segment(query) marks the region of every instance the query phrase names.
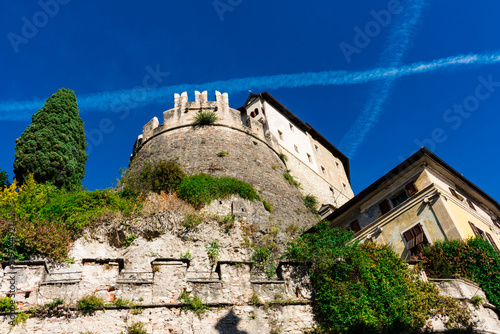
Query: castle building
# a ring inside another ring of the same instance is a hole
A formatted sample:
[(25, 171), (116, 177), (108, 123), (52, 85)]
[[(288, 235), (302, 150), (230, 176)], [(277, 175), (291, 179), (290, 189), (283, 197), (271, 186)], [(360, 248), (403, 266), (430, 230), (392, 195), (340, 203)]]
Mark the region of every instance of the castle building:
[(500, 205), (483, 191), (426, 148), (422, 148), (412, 156), (362, 191), (340, 208), (326, 217), (333, 227), (346, 228), (355, 231), (354, 238), (362, 242), (370, 240), (380, 244), (390, 244), (396, 252), (406, 259), (410, 259), (418, 253), (422, 244), (431, 244), (437, 241), (448, 239), (465, 239), (476, 236), (486, 239), (498, 250), (500, 245)]
[[(216, 176), (232, 176), (252, 184), (276, 207), (295, 208), (289, 204), (291, 198), (302, 206), (302, 198), (307, 195), (314, 195), (324, 210), (333, 211), (353, 197), (349, 173), (349, 159), (310, 125), (302, 121), (267, 92), (250, 95), (242, 107), (235, 109), (229, 107), (228, 94), (216, 92), (214, 101), (209, 101), (206, 92), (195, 91), (195, 101), (188, 101), (187, 93), (174, 94), (175, 106), (163, 113), (163, 124), (155, 117), (143, 127), (143, 132), (135, 143), (130, 166), (134, 168), (133, 163), (162, 159), (167, 160), (176, 159), (183, 169), (191, 173), (209, 173)], [(213, 112), (217, 117), (217, 122), (201, 127), (193, 127), (194, 118), (202, 112)], [(283, 177), (286, 173), (291, 174), (301, 186), (293, 190)], [(219, 152), (227, 152), (221, 159)]]

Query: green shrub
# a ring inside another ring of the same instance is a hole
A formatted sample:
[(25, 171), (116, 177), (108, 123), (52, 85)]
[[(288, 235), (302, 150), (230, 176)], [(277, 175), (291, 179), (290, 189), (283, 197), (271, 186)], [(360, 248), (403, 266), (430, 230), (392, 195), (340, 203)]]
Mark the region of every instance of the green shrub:
[(264, 271), (269, 279), (270, 278), (274, 277), (275, 273), (275, 269), (273, 253), (272, 249), (263, 246), (255, 249), (251, 257), (251, 261), (253, 261), (257, 270)]
[(443, 317), (448, 326), (472, 328), (473, 324), (469, 311), (457, 301), (449, 297), (441, 296), (435, 286), (431, 283), (420, 280), (418, 271), (409, 268), (389, 246), (380, 246), (370, 243), (361, 245), (351, 240), (352, 232), (328, 227), (328, 223), (323, 222), (316, 225), (316, 232), (306, 234), (289, 244), (285, 253), (286, 259), (312, 263), (311, 280), (313, 288), (313, 309), (322, 333), (385, 333), (418, 332), (425, 328), (427, 319), (438, 315)]
[(78, 300), (77, 305), (78, 309), (84, 313), (85, 314), (92, 314), (96, 311), (104, 308), (104, 300), (101, 298), (94, 295), (90, 295), (82, 298)]
[(181, 226), (191, 230), (196, 231), (199, 224), (201, 224), (204, 220), (204, 216), (200, 214), (196, 213), (192, 213), (194, 214), (184, 214), (184, 220), (181, 222)]
[(301, 185), (300, 183), (296, 181), (292, 175), (287, 171), (287, 172), (283, 174), (283, 176), (287, 182), (291, 185), (299, 188)]
[(249, 301), (249, 304), (254, 304), (252, 305), (261, 304), (261, 301), (258, 295), (254, 292), (251, 297)]
[(131, 246), (137, 237), (137, 235), (132, 235), (126, 238), (124, 243), (124, 247), (128, 247)]
[(279, 153), (278, 156), (286, 165), (287, 160), (288, 162), (288, 157), (284, 154), (283, 153)]
[(312, 213), (317, 214), (318, 212), (316, 208), (318, 201), (316, 197), (312, 195), (306, 195), (304, 198), (304, 204)]
[(164, 191), (170, 194), (176, 191), (179, 185), (186, 175), (180, 167), (175, 161), (168, 161), (161, 160), (151, 163), (146, 161), (143, 167), (138, 171), (127, 171), (120, 182), (121, 191), (124, 196), (133, 197), (137, 197), (141, 192), (146, 194), (150, 192), (160, 193)]
[(269, 203), (265, 200), (263, 198), (262, 202), (266, 211), (269, 211), (267, 212), (272, 213), (273, 211), (273, 209), (270, 203)]
[(192, 260), (193, 258), (192, 254), (190, 253), (190, 249), (189, 249), (184, 253), (180, 252), (180, 257), (181, 259), (185, 259)]
[(243, 181), (228, 177), (217, 178), (206, 174), (199, 174), (186, 177), (179, 185), (179, 197), (196, 207), (200, 208), (204, 205), (210, 203), (212, 200), (225, 198), (231, 195), (237, 195), (242, 198), (252, 200), (256, 199), (260, 201), (260, 198), (253, 186)]
[(0, 298), (0, 312), (10, 312), (17, 309), (17, 304), (11, 298), (11, 297), (6, 296)]
[(424, 247), (422, 253), (423, 267), (429, 277), (438, 278), (450, 278), (456, 275), (469, 279), (477, 283), (485, 292), (489, 302), (497, 307), (500, 307), (500, 254), (491, 246), (489, 242), (481, 238), (471, 238), (466, 241), (454, 240), (449, 240), (437, 242), (432, 245)]
[(140, 322), (135, 322), (128, 326), (127, 329), (127, 334), (146, 334), (147, 332), (146, 327), (145, 329), (146, 323)]
[(200, 112), (195, 115), (194, 119), (193, 126), (201, 126), (214, 124), (218, 119), (216, 112), (208, 111), (206, 112)]
[(196, 314), (201, 318), (205, 311), (209, 309), (209, 307), (202, 302), (202, 299), (197, 296), (192, 297), (190, 291), (189, 293), (185, 290), (184, 289), (179, 298), (179, 300), (187, 304), (184, 307), (185, 309), (193, 311)]
[(215, 240), (210, 243), (205, 245), (206, 252), (210, 263), (211, 267), (215, 266), (220, 257), (220, 245), (218, 241), (219, 240)]
[(111, 190), (101, 190), (89, 191), (85, 190), (69, 191), (60, 190), (50, 185), (36, 183), (31, 175), (19, 189), (15, 181), (11, 186), (0, 188), (0, 260), (7, 260), (7, 249), (10, 249), (9, 226), (12, 221), (16, 226), (16, 245), (14, 249), (16, 259), (21, 260), (28, 259), (31, 255), (40, 254), (56, 260), (64, 260), (67, 256), (68, 249), (72, 241), (79, 236), (85, 227), (90, 226), (100, 221), (101, 216), (118, 211), (127, 216), (139, 210), (140, 201), (123, 198)]
[(218, 153), (217, 156), (220, 157), (224, 157), (229, 153), (226, 151), (222, 151)]
[(12, 324), (12, 326), (15, 326), (21, 323), (25, 324), (24, 323), (31, 317), (31, 314), (27, 312), (19, 312), (16, 316)]
[(133, 305), (133, 301), (128, 299), (118, 298), (116, 298), (113, 302), (114, 305), (122, 307), (125, 306), (131, 306)]

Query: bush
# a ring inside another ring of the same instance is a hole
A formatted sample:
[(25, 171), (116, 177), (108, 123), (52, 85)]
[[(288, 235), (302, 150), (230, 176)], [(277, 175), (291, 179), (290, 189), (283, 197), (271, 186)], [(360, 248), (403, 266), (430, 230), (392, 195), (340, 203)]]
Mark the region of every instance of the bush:
[(412, 333), (425, 329), (427, 319), (439, 315), (451, 326), (471, 328), (473, 324), (468, 310), (452, 298), (441, 296), (433, 284), (420, 280), (418, 271), (409, 269), (405, 263), (387, 246), (378, 246), (374, 244), (361, 245), (351, 240), (352, 232), (328, 227), (328, 223), (323, 222), (316, 226), (316, 233), (308, 233), (289, 244), (285, 255), (287, 259), (312, 263), (311, 281), (313, 288), (313, 308), (322, 332), (361, 333), (400, 333), (404, 331)]
[(211, 202), (212, 200), (225, 198), (231, 195), (237, 195), (242, 198), (252, 200), (256, 199), (260, 200), (259, 196), (251, 184), (229, 177), (223, 177), (221, 178), (213, 177), (207, 174), (199, 174), (186, 177), (179, 185), (179, 197), (185, 200), (197, 208), (201, 208), (202, 206)]
[(127, 329), (127, 334), (146, 334), (147, 332), (145, 328), (146, 324), (142, 322), (135, 322), (128, 326)]
[(215, 112), (208, 111), (206, 112), (200, 112), (195, 115), (194, 119), (193, 126), (201, 126), (214, 124), (218, 119), (218, 118)]
[(267, 277), (270, 278), (274, 277), (275, 273), (275, 269), (273, 253), (272, 249), (263, 246), (255, 249), (250, 260), (254, 262), (257, 269), (258, 270), (265, 272)]
[(304, 197), (304, 204), (312, 213), (317, 214), (318, 214), (316, 207), (318, 203), (318, 201), (316, 197), (312, 195), (308, 195)]
[(176, 191), (179, 185), (186, 175), (175, 161), (168, 161), (160, 160), (152, 163), (146, 162), (143, 167), (139, 172), (132, 172), (125, 175), (120, 183), (123, 195), (130, 197), (136, 197), (141, 193), (145, 193), (154, 192), (159, 194), (163, 191), (170, 194)]
[(14, 252), (17, 260), (24, 260), (35, 254), (40, 254), (56, 260), (63, 260), (67, 257), (67, 253), (71, 242), (81, 235), (83, 229), (98, 222), (101, 216), (113, 212), (120, 212), (126, 214), (130, 214), (137, 210), (140, 203), (135, 200), (123, 198), (111, 190), (101, 190), (89, 191), (85, 190), (69, 191), (60, 190), (50, 185), (36, 183), (31, 175), (22, 186), (18, 187), (16, 180), (8, 187), (0, 188), (0, 261), (8, 258), (7, 252), (11, 249), (10, 240), (10, 226), (13, 222), (16, 226), (16, 231)]
[(286, 165), (287, 160), (288, 162), (288, 157), (284, 154), (283, 153), (279, 153), (278, 156)]
[(297, 182), (291, 174), (288, 173), (290, 172), (287, 172), (283, 174), (283, 176), (287, 182), (291, 185), (299, 188), (302, 185), (298, 182)]
[(449, 240), (437, 242), (432, 245), (424, 247), (422, 253), (423, 267), (429, 277), (438, 278), (450, 278), (457, 275), (475, 282), (485, 291), (487, 297), (491, 304), (500, 307), (500, 254), (491, 246), (489, 242), (481, 238), (471, 238), (466, 241), (454, 240)]
[(0, 312), (10, 312), (17, 309), (17, 304), (9, 297), (8, 296), (0, 298)]
[(90, 295), (82, 298), (78, 301), (77, 305), (78, 309), (82, 311), (85, 314), (93, 314), (99, 309), (103, 309), (104, 307), (104, 300), (101, 298), (94, 295)]
[(184, 289), (179, 298), (179, 300), (187, 304), (187, 305), (184, 306), (185, 309), (193, 311), (197, 316), (201, 318), (201, 317), (205, 311), (209, 309), (209, 307), (202, 302), (201, 298), (200, 298), (196, 296), (192, 297), (189, 292), (185, 291)]
[(274, 212), (273, 211), (273, 209), (270, 203), (263, 199), (262, 202), (266, 211), (268, 211), (270, 213)]

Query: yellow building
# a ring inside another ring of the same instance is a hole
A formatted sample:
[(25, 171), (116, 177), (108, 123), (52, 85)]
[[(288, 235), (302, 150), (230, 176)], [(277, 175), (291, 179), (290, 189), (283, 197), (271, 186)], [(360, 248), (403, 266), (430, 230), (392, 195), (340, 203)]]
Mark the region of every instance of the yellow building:
[(396, 252), (405, 259), (409, 259), (420, 251), (421, 245), (447, 239), (466, 239), (476, 235), (485, 238), (498, 250), (500, 229), (500, 206), (497, 202), (426, 148), (423, 148), (361, 192), (337, 210), (322, 218), (331, 222), (331, 227), (348, 228), (356, 232), (354, 238), (361, 241), (371, 240), (380, 244), (390, 244)]

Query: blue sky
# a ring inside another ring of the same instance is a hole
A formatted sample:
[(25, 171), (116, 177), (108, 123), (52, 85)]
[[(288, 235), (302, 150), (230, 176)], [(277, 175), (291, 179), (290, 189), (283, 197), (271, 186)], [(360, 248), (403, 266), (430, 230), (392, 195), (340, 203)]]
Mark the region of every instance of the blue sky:
[(359, 192), (424, 145), (497, 200), (500, 196), (497, 173), (500, 114), (500, 26), (498, 22), (499, 3), (488, 1), (443, 0), (381, 1), (299, 1), (277, 2), (255, 0), (163, 1), (108, 1), (43, 0), (38, 1), (4, 1), (0, 14), (1, 22), (0, 62), (2, 78), (0, 93), (0, 121), (1, 127), (0, 166), (12, 179), (15, 141), (30, 123), (30, 118), (57, 89), (63, 87), (75, 90), (87, 134), (89, 156), (84, 184), (88, 189), (103, 188), (115, 185), (121, 167), (126, 167), (135, 140), (147, 121), (173, 106), (173, 93), (187, 90), (191, 100), (195, 90), (207, 90), (213, 99), (214, 89), (229, 93), (230, 107), (237, 108), (243, 104), (250, 89), (255, 93), (267, 90), (300, 118), (313, 126), (351, 159), (351, 176), (354, 193)]

